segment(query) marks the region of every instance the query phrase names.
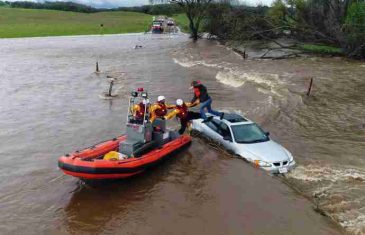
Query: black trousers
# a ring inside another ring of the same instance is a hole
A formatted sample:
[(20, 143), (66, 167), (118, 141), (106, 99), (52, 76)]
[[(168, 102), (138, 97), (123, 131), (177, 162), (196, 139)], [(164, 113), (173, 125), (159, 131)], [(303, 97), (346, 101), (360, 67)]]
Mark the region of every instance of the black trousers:
[(184, 133), (187, 127), (188, 123), (192, 120), (196, 119), (200, 119), (201, 117), (200, 113), (189, 111), (188, 112), (187, 117), (183, 119), (180, 119), (180, 122), (181, 126), (178, 132), (181, 136)]

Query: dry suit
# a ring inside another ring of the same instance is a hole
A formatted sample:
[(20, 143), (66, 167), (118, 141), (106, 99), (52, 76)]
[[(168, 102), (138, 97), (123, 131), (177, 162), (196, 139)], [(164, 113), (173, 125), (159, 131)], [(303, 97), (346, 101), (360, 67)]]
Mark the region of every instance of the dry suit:
[(167, 119), (170, 119), (176, 116), (177, 117), (179, 118), (181, 126), (178, 132), (181, 135), (185, 132), (186, 128), (190, 122), (192, 120), (201, 118), (201, 117), (200, 113), (189, 111), (188, 108), (193, 106), (189, 103), (183, 103), (183, 105), (181, 106), (175, 106), (174, 110), (164, 117)]

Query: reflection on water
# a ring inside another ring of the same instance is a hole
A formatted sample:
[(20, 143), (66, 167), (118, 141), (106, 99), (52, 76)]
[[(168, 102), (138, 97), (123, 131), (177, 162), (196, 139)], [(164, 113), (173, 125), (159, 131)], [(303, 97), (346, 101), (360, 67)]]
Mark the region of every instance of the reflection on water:
[[(338, 126), (318, 108), (318, 102), (329, 102), (327, 112), (331, 112), (332, 100), (315, 101), (322, 93), (320, 89), (329, 85), (331, 76), (324, 76), (327, 66), (345, 70), (351, 67), (363, 69), (355, 64), (323, 59), (273, 62), (269, 61), (243, 61), (234, 53), (216, 44), (203, 41), (192, 45), (184, 35), (149, 35), (137, 34), (123, 36), (43, 38), (0, 40), (0, 76), (0, 109), (0, 157), (0, 191), (1, 219), (0, 230), (2, 234), (79, 233), (102, 234), (106, 233), (143, 234), (341, 234), (340, 230), (326, 218), (314, 212), (310, 203), (295, 193), (280, 181), (238, 159), (232, 158), (214, 150), (202, 140), (196, 138), (188, 150), (170, 159), (152, 170), (130, 180), (86, 185), (74, 178), (63, 175), (57, 168), (57, 156), (119, 135), (124, 131), (126, 98), (130, 90), (140, 86), (148, 89), (152, 99), (162, 94), (171, 102), (178, 98), (190, 99), (192, 93), (188, 88), (192, 79), (202, 79), (215, 99), (213, 105), (224, 110), (241, 111), (271, 130), (273, 136), (294, 152), (302, 167), (288, 177), (296, 184), (307, 186), (297, 175), (309, 174), (307, 168), (319, 161), (324, 166), (338, 165), (339, 172), (356, 163), (359, 167), (355, 174), (361, 174), (363, 163), (357, 157), (363, 149), (359, 138), (363, 134), (349, 135), (348, 128), (357, 131), (359, 113), (363, 102), (353, 103), (344, 116), (338, 115), (340, 121), (352, 117), (351, 125), (341, 128), (346, 131), (344, 141), (337, 140), (327, 145), (332, 148), (341, 143), (345, 149), (335, 148), (331, 152), (319, 134), (323, 128), (333, 128), (327, 133), (333, 139)], [(294, 74), (305, 66), (318, 68), (315, 90), (315, 97), (307, 98), (302, 96), (306, 81)], [(114, 90), (118, 95), (115, 99), (107, 100), (99, 98), (109, 87), (107, 76), (116, 78)], [(311, 112), (323, 113), (317, 127), (318, 131), (310, 131), (310, 125), (303, 120), (312, 118)], [(347, 147), (351, 156), (332, 160), (339, 151), (342, 155)], [(357, 77), (361, 70), (351, 74), (356, 88), (361, 85)], [(308, 193), (317, 190), (318, 199), (322, 195), (317, 186), (308, 186)], [(101, 73), (95, 75), (95, 61), (99, 57)], [(353, 185), (358, 188), (363, 187), (360, 175)], [(347, 111), (345, 105), (338, 103), (339, 113)], [(238, 82), (233, 87), (228, 80), (232, 77)], [(135, 44), (142, 45), (142, 49), (134, 50)], [(310, 118), (302, 118), (302, 109)], [(172, 121), (171, 126), (177, 126), (178, 122)], [(340, 90), (343, 85), (339, 84), (336, 89)], [(178, 62), (185, 61), (185, 65)]]

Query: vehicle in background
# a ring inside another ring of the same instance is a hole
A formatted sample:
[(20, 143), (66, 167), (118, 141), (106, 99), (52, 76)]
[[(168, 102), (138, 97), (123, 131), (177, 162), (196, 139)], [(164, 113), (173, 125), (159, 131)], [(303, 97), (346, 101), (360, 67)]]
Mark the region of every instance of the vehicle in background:
[(152, 27), (151, 29), (152, 33), (163, 33), (164, 29), (163, 27), (163, 23), (159, 21), (155, 20), (157, 21), (153, 21), (152, 23)]
[(230, 152), (241, 157), (259, 167), (274, 174), (281, 173), (286, 173), (292, 169), (296, 163), (291, 153), (286, 149), (271, 139), (268, 132), (264, 132), (259, 125), (248, 119), (237, 114), (230, 114), (226, 113), (221, 121), (219, 117), (214, 116), (210, 122), (202, 123), (202, 119), (193, 120), (192, 128), (207, 137), (219, 143)]
[(175, 26), (175, 22), (171, 19), (170, 18), (167, 22), (167, 26)]

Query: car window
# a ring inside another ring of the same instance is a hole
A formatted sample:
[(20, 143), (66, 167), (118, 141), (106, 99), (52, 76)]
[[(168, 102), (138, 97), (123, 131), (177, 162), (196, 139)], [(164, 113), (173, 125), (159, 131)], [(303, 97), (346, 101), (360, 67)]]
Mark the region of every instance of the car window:
[(265, 134), (259, 126), (255, 124), (246, 124), (242, 125), (233, 125), (232, 128), (233, 134), (236, 142), (239, 143), (255, 143), (269, 141), (269, 137)]
[(227, 125), (223, 122), (221, 122), (220, 127), (218, 132), (220, 132), (218, 133), (224, 137), (228, 136), (231, 137), (231, 133), (229, 128), (228, 125)]
[(218, 133), (219, 133), (219, 131), (220, 121), (214, 119), (211, 121), (206, 123), (206, 125), (214, 131)]
[(212, 129), (212, 130), (216, 132), (223, 137), (227, 136), (231, 136), (231, 133), (229, 127), (223, 122), (219, 120), (215, 119), (214, 119), (211, 121), (206, 123), (208, 127)]

